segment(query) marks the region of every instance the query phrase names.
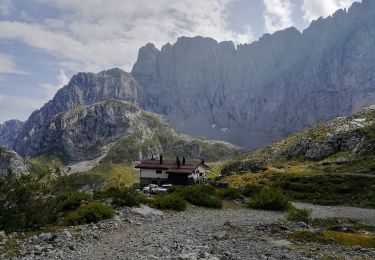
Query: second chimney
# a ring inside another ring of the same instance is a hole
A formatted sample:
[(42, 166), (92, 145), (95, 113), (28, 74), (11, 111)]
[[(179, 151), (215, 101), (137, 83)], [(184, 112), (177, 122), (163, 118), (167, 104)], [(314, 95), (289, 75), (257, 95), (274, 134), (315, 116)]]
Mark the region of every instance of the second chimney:
[(183, 155), (182, 164), (183, 165), (185, 165), (186, 161), (184, 156)]
[(163, 164), (163, 155), (161, 153), (160, 158), (160, 164)]
[(180, 168), (180, 160), (178, 155), (176, 158), (177, 167)]

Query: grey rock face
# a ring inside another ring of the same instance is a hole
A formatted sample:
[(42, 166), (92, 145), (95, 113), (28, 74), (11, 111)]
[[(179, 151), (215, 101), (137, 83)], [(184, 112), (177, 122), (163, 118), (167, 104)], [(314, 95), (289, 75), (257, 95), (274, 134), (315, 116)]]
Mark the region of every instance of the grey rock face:
[(30, 163), (29, 163), (24, 159), (16, 153), (13, 151), (8, 150), (2, 147), (0, 147), (0, 175), (6, 174), (10, 172), (15, 175), (26, 174), (28, 173), (31, 167)]
[(202, 135), (209, 138), (225, 140), (249, 148), (256, 148), (309, 126), (341, 116), (350, 114), (375, 103), (375, 73), (373, 69), (375, 41), (375, 1), (367, 1), (356, 3), (346, 12), (342, 10), (338, 11), (331, 17), (315, 21), (302, 34), (293, 28), (263, 36), (259, 41), (235, 47), (231, 42), (217, 42), (213, 39), (200, 37), (191, 38), (181, 37), (174, 45), (167, 44), (159, 51), (151, 43), (140, 49), (138, 59), (132, 70), (133, 77), (142, 85), (144, 92), (142, 104), (145, 109), (166, 115), (179, 129), (189, 134)]
[(17, 137), (22, 129), (24, 122), (17, 120), (9, 120), (0, 125), (0, 146), (2, 146), (9, 149), (12, 149), (14, 143), (17, 138)]
[(18, 136), (13, 146), (15, 151), (25, 156), (33, 155), (40, 150), (39, 143), (47, 143), (46, 137), (50, 131), (48, 128), (52, 117), (62, 112), (76, 109), (82, 106), (88, 105), (107, 100), (112, 98), (126, 101), (135, 104), (141, 99), (141, 91), (136, 81), (127, 73), (119, 69), (113, 69), (101, 72), (96, 74), (92, 73), (79, 73), (72, 78), (68, 85), (59, 90), (53, 99), (43, 106), (41, 109), (34, 112), (27, 121)]
[(42, 138), (33, 138), (32, 142), (35, 153), (51, 152), (69, 162), (76, 162), (93, 159), (101, 156), (104, 152), (103, 148), (115, 141), (123, 135), (132, 130), (130, 123), (132, 119), (140, 116), (140, 109), (133, 104), (124, 101), (114, 100), (109, 100), (89, 106), (85, 106), (62, 113), (55, 116), (46, 124), (46, 129)]
[[(43, 138), (31, 136), (33, 151), (32, 155), (44, 153), (50, 153), (59, 157), (67, 163), (72, 163), (91, 160), (105, 155), (104, 160), (116, 163), (128, 163), (141, 158), (142, 154), (146, 156), (158, 153), (179, 151), (178, 144), (186, 144), (185, 150), (193, 153), (196, 148), (200, 154), (213, 154), (220, 159), (226, 156), (238, 154), (240, 149), (232, 145), (221, 142), (202, 140), (178, 134), (166, 121), (157, 115), (143, 111), (137, 106), (129, 102), (113, 99), (60, 113), (52, 117), (49, 121), (45, 122), (45, 129)], [(166, 144), (160, 142), (165, 139)], [(163, 135), (158, 134), (163, 131)]]

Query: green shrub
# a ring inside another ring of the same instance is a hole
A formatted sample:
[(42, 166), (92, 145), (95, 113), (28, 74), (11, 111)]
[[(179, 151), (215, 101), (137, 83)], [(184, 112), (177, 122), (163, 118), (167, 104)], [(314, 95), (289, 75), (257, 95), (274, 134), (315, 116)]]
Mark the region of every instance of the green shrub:
[(211, 186), (207, 185), (196, 185), (198, 186), (176, 187), (170, 191), (171, 193), (179, 196), (194, 205), (199, 206), (211, 208), (222, 208), (222, 201), (212, 195), (215, 193), (215, 188)]
[(251, 197), (260, 193), (263, 188), (263, 186), (258, 184), (247, 184), (242, 192), (242, 195), (246, 197)]
[(89, 223), (93, 223), (106, 219), (113, 217), (114, 213), (113, 209), (101, 203), (97, 202), (91, 202), (89, 203), (81, 206), (76, 210), (69, 213), (68, 213), (64, 219), (63, 224), (68, 226), (73, 225), (85, 224)]
[(184, 211), (186, 208), (186, 202), (182, 198), (178, 196), (173, 194), (170, 194), (165, 196), (156, 198), (153, 202), (152, 205), (160, 209), (174, 210), (179, 211)]
[(90, 200), (90, 196), (84, 193), (78, 192), (66, 192), (56, 196), (55, 201), (56, 205), (54, 206), (57, 208), (57, 212), (65, 212), (74, 210), (81, 206), (82, 202), (86, 202)]
[(55, 221), (55, 211), (50, 208), (54, 205), (48, 197), (47, 190), (45, 186), (38, 182), (31, 175), (23, 175), (18, 178), (11, 174), (9, 174), (4, 176), (0, 177), (0, 230), (4, 230), (8, 232), (26, 231), (39, 228)]
[(233, 200), (240, 198), (242, 195), (240, 191), (236, 189), (232, 188), (228, 188), (230, 189), (218, 189), (216, 192), (216, 194), (220, 199)]
[(306, 223), (311, 223), (312, 221), (311, 215), (312, 211), (311, 209), (299, 209), (289, 204), (288, 211), (287, 219), (291, 221), (297, 221), (295, 222), (302, 221)]
[(137, 191), (130, 188), (122, 188), (112, 187), (105, 190), (97, 192), (94, 196), (94, 198), (99, 199), (104, 199), (111, 198), (112, 200), (112, 205), (116, 207), (121, 207), (126, 206), (130, 207), (139, 206), (144, 200), (145, 202), (145, 196)]
[(268, 210), (286, 210), (289, 204), (288, 199), (282, 192), (281, 190), (270, 188), (266, 188), (268, 189), (263, 189), (259, 194), (254, 196), (252, 200), (250, 201), (248, 206), (252, 208)]

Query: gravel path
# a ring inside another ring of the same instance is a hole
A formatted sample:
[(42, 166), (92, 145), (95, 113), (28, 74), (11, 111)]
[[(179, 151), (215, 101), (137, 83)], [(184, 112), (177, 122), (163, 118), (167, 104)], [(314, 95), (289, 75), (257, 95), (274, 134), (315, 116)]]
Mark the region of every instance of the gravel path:
[(152, 222), (123, 228), (112, 234), (103, 236), (97, 244), (89, 244), (79, 250), (64, 253), (64, 259), (282, 259), (299, 259), (304, 258), (297, 252), (293, 252), (283, 247), (283, 243), (264, 237), (254, 235), (247, 231), (252, 229), (259, 224), (271, 223), (283, 218), (283, 213), (253, 211), (245, 209), (224, 211), (220, 210), (209, 210), (199, 209), (181, 213), (173, 213)]
[[(285, 239), (285, 234), (293, 231), (279, 223), (276, 231), (271, 231), (272, 223), (285, 220), (285, 213), (253, 210), (241, 208), (228, 210), (212, 210), (197, 208), (193, 208), (181, 213), (171, 212), (163, 212), (146, 207), (136, 209), (124, 208), (117, 211), (113, 219), (94, 224), (73, 227), (51, 234), (42, 234), (21, 242), (23, 249), (21, 259), (91, 259), (95, 260), (104, 259), (213, 259), (221, 259), (225, 260), (236, 259), (320, 259), (327, 256), (339, 256), (343, 259), (352, 259), (358, 256), (368, 259), (375, 257), (375, 250), (358, 248), (348, 248), (335, 244), (323, 244), (291, 242)], [(364, 217), (368, 213), (372, 213), (368, 220), (373, 221), (373, 210), (370, 211), (345, 207), (327, 207), (296, 203), (297, 207), (311, 207), (315, 217), (353, 217), (357, 216)]]
[(358, 208), (346, 206), (324, 206), (302, 203), (293, 202), (293, 205), (298, 208), (308, 208), (313, 210), (312, 215), (315, 218), (331, 218), (335, 217), (348, 218), (360, 220), (365, 223), (372, 225), (375, 225), (375, 209)]

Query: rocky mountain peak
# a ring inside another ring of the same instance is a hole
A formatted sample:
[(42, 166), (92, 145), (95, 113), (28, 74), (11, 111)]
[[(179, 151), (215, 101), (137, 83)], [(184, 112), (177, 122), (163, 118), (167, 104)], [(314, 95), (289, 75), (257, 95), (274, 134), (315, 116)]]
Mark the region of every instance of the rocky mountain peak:
[(9, 120), (0, 125), (0, 146), (4, 147), (8, 149), (12, 149), (14, 142), (22, 129), (24, 122), (17, 120)]
[(35, 154), (35, 151), (39, 150), (39, 142), (43, 142), (48, 131), (48, 124), (52, 117), (60, 113), (72, 110), (79, 109), (80, 107), (90, 105), (110, 99), (116, 99), (126, 101), (136, 105), (142, 97), (142, 89), (129, 73), (125, 72), (117, 68), (97, 73), (79, 73), (73, 76), (69, 83), (57, 92), (53, 99), (46, 104), (39, 110), (34, 112), (27, 121), (13, 145), (14, 149), (22, 155), (28, 155)]

